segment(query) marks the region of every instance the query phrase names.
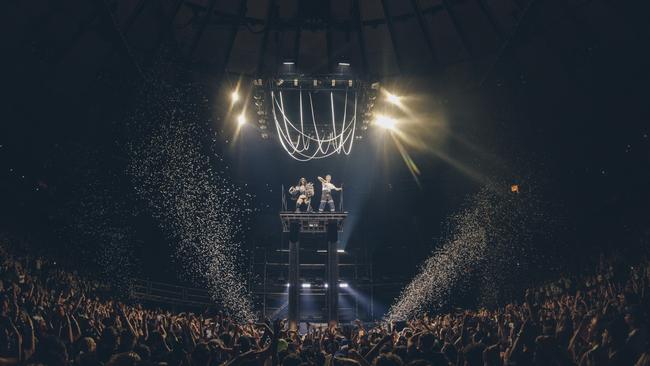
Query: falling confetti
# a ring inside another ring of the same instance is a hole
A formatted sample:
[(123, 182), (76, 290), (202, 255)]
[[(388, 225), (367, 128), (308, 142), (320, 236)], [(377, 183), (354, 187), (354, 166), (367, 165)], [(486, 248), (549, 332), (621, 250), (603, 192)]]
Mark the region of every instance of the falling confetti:
[(241, 261), (241, 247), (238, 239), (242, 233), (252, 198), (230, 182), (219, 157), (206, 145), (206, 141), (214, 142), (214, 133), (205, 114), (210, 108), (199, 87), (191, 85), (182, 88), (174, 87), (158, 82), (151, 82), (146, 88), (138, 107), (128, 122), (132, 141), (129, 145), (130, 163), (129, 170), (138, 196), (145, 200), (162, 227), (175, 242), (176, 258), (190, 278), (206, 285), (213, 298), (241, 320), (253, 318), (251, 298), (246, 288), (246, 282), (238, 265)]
[(449, 219), (450, 233), (447, 240), (423, 263), (418, 274), (404, 289), (387, 314), (386, 320), (399, 320), (410, 319), (451, 305), (464, 295), (474, 297), (474, 305), (491, 306), (510, 299), (518, 294), (535, 279), (529, 274), (541, 272), (550, 275), (554, 268), (549, 266), (555, 256), (553, 234), (558, 217), (550, 213), (547, 205), (535, 194), (529, 190), (521, 194), (513, 194), (504, 182), (484, 188), (470, 198), (465, 208)]

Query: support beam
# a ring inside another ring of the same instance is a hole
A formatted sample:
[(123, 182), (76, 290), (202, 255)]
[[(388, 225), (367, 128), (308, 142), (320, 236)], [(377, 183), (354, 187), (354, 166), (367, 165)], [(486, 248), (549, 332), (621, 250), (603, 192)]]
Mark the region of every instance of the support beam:
[(295, 36), (294, 38), (293, 55), (296, 69), (300, 68), (299, 67), (300, 51), (300, 44), (302, 29), (302, 18), (303, 14), (302, 5), (305, 2), (298, 2), (298, 9), (296, 17), (296, 23), (297, 23)]
[(271, 24), (273, 20), (276, 13), (276, 0), (269, 0), (269, 6), (267, 12), (266, 22), (259, 53), (257, 66), (256, 73), (256, 77), (261, 75), (263, 73), (264, 63), (267, 47), (268, 39), (271, 28)]
[(208, 24), (212, 15), (217, 2), (217, 0), (211, 0), (205, 14), (199, 27), (192, 40), (188, 54), (189, 61), (193, 55)]
[[(168, 16), (163, 18), (161, 29), (156, 40), (154, 44), (153, 50), (146, 63), (147, 66), (152, 64), (155, 58), (162, 46), (164, 42), (169, 36), (173, 36), (173, 23), (175, 18), (184, 2), (184, 0), (176, 0), (172, 9)], [(161, 13), (165, 10), (161, 8)], [(163, 6), (159, 2), (159, 6)]]
[(299, 268), (299, 241), (295, 238), (290, 238), (289, 243), (289, 272), (288, 276), (289, 280), (288, 299), (288, 312), (289, 330), (297, 330), (300, 319), (299, 310), (300, 297)]
[(389, 32), (397, 64), (399, 73), (401, 74), (403, 70), (403, 64), (401, 56), (398, 47), (398, 42), (397, 40), (392, 17), (389, 10), (387, 6), (387, 0), (381, 0), (382, 6)]
[(222, 75), (224, 75), (234, 44), (239, 28), (242, 22), (245, 17), (247, 9), (247, 0), (240, 0), (239, 7), (237, 15), (237, 20), (232, 25), (230, 29), (230, 33), (228, 39), (224, 52), (224, 59), (220, 66), (218, 70), (219, 74), (219, 78), (222, 78)]
[(338, 322), (338, 307), (339, 285), (339, 261), (337, 249), (338, 249), (338, 237), (335, 223), (334, 227), (329, 229), (328, 231), (333, 233), (333, 236), (328, 233), (328, 252), (327, 275), (327, 281), (328, 287), (326, 293), (327, 305), (326, 303), (327, 311), (327, 320), (329, 325), (336, 325)]
[(331, 0), (327, 0), (325, 3), (326, 8), (326, 38), (327, 60), (327, 72), (332, 73), (334, 69), (333, 48), (332, 32), (331, 25), (332, 21), (331, 16)]
[(460, 19), (453, 8), (453, 7), (449, 2), (449, 0), (442, 0), (443, 5), (445, 9), (449, 15), (451, 20), (465, 50), (469, 56), (472, 63), (474, 59), (474, 54), (472, 46), (466, 33), (460, 22)]
[(124, 25), (123, 32), (124, 34), (128, 34), (131, 28), (139, 16), (142, 12), (148, 0), (139, 0), (134, 10), (129, 16), (126, 20)]
[(495, 59), (489, 67), (481, 78), (479, 82), (479, 88), (484, 84), (488, 77), (501, 61), (505, 55), (510, 49), (513, 46), (514, 42), (518, 36), (520, 31), (523, 26), (529, 19), (531, 17), (533, 6), (536, 2), (536, 0), (530, 0), (520, 16), (516, 24), (513, 28), (510, 34), (507, 39), (503, 42)]
[(418, 0), (411, 0), (411, 4), (415, 12), (417, 21), (420, 28), (422, 34), (425, 39), (427, 46), (433, 62), (437, 68), (440, 66), (436, 51), (434, 47), (432, 39), (427, 28), (426, 20), (423, 15), (421, 7)]
[(363, 24), (361, 16), (359, 0), (353, 0), (353, 12), (355, 20), (355, 27), (357, 31), (357, 38), (361, 53), (362, 65), (361, 75), (365, 77), (368, 76), (369, 70), (365, 38), (363, 30)]
[(106, 0), (96, 0), (102, 21), (102, 23), (107, 29), (113, 47), (117, 49), (120, 54), (129, 61), (135, 72), (140, 77), (142, 77), (142, 71), (139, 65), (131, 51), (125, 38), (120, 30), (113, 14)]
[(493, 30), (498, 36), (502, 41), (505, 37), (505, 35), (492, 11), (489, 6), (486, 2), (486, 0), (476, 0), (476, 2), (484, 16), (486, 17)]

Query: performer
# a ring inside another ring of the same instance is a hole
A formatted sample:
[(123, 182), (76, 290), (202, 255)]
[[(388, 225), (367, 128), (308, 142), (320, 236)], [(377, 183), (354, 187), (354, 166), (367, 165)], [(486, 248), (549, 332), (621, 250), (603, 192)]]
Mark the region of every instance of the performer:
[(333, 201), (332, 196), (331, 190), (333, 189), (340, 192), (343, 188), (338, 188), (331, 183), (331, 175), (327, 174), (324, 180), (320, 175), (318, 179), (322, 184), (322, 191), (320, 204), (319, 208), (319, 212), (323, 212), (326, 204), (328, 204), (331, 212), (335, 212), (335, 206)]
[(300, 178), (298, 185), (290, 187), (289, 192), (292, 196), (292, 199), (296, 199), (296, 212), (301, 212), (301, 206), (305, 203), (307, 206), (307, 212), (312, 212), (311, 203), (311, 198), (314, 194), (314, 190), (313, 183), (309, 182), (304, 178)]

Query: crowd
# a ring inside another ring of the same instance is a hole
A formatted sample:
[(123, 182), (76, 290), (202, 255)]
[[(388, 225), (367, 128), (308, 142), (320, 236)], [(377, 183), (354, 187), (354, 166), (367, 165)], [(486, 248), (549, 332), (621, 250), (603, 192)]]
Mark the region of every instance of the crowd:
[(461, 310), (452, 313), (427, 315), (399, 324), (382, 323), (369, 326), (357, 321), (354, 327), (332, 327), (309, 326), (305, 335), (289, 330), (280, 320), (238, 323), (225, 313), (214, 310), (201, 313), (175, 313), (134, 304), (127, 305), (104, 296), (105, 290), (97, 281), (85, 280), (73, 272), (67, 272), (40, 258), (14, 257), (0, 250), (0, 366), (9, 365), (95, 366), (106, 365), (232, 366), (237, 365), (329, 366), (426, 366), (571, 365), (590, 366), (613, 365), (650, 365), (647, 322), (650, 261), (643, 260), (632, 266), (623, 265), (624, 261), (601, 258), (590, 275), (570, 276), (527, 291), (520, 302), (513, 302), (497, 309)]

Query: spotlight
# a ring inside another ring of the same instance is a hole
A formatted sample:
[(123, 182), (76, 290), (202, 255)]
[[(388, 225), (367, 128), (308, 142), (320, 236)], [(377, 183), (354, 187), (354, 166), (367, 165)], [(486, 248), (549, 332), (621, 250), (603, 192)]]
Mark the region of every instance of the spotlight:
[(331, 81), (331, 86), (334, 87), (336, 86), (336, 81), (337, 80), (333, 79)]
[(350, 63), (348, 62), (339, 62), (338, 65), (341, 66), (345, 66), (349, 67), (350, 65)]
[(376, 124), (385, 129), (391, 129), (391, 130), (395, 128), (395, 120), (392, 118), (387, 116), (381, 115), (376, 117), (375, 124)]
[(337, 249), (337, 253), (345, 253), (345, 250), (343, 249)]
[(237, 103), (235, 102), (239, 101), (240, 97), (237, 91), (236, 90), (232, 92), (230, 96), (233, 103)]
[(298, 79), (294, 79), (293, 83), (294, 87), (296, 87), (300, 84), (299, 83)]
[(237, 118), (237, 122), (240, 127), (246, 123), (246, 119), (244, 114), (242, 112)]
[(326, 284), (325, 282), (324, 287), (324, 288), (328, 288), (329, 287), (327, 282)]
[(311, 284), (309, 283), (302, 283), (301, 286), (303, 288), (311, 288)]
[(400, 100), (400, 97), (395, 95), (388, 92), (387, 93), (386, 99), (392, 104), (398, 104)]
[(347, 288), (349, 287), (348, 283), (342, 282), (343, 283), (339, 283), (339, 287), (342, 288)]
[(286, 65), (293, 65), (296, 63), (292, 61), (284, 61), (283, 64)]
[(286, 287), (290, 287), (290, 283), (286, 283)]

